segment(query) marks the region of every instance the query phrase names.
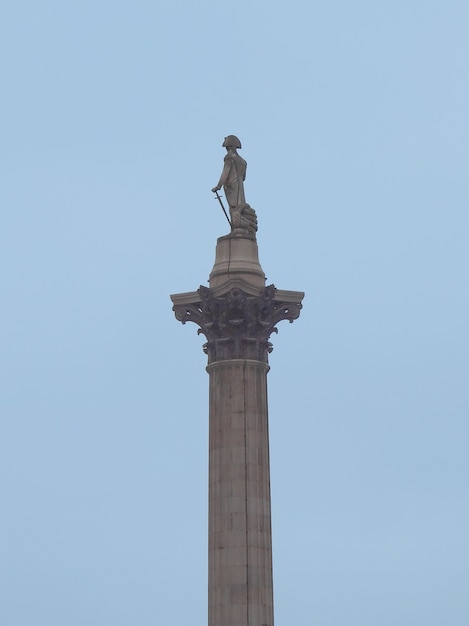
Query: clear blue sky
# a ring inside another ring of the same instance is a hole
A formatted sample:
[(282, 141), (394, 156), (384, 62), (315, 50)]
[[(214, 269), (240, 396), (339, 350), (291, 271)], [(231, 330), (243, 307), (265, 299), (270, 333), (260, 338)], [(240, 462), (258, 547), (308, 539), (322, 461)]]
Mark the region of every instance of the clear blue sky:
[(283, 321), (275, 338), (269, 375), (276, 626), (465, 626), (469, 625), (468, 452), (469, 383), (468, 196), (469, 142), (469, 5), (466, 0), (372, 0), (316, 2), (219, 2), (19, 0), (2, 7), (0, 15), (1, 82), (0, 245), (1, 288), (0, 331), (0, 623), (4, 626), (202, 626), (206, 625), (208, 377), (196, 327), (175, 322), (168, 294), (193, 290), (206, 282), (213, 264), (216, 238), (227, 233), (225, 220), (210, 191), (222, 169), (224, 135), (240, 136), (248, 169), (245, 197), (258, 213), (260, 259), (269, 281), (279, 288), (306, 291), (303, 314), (292, 326)]

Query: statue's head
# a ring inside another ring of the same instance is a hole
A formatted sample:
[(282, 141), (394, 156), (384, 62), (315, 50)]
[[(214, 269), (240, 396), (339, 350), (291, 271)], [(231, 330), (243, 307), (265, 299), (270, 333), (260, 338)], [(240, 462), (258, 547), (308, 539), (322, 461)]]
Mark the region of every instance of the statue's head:
[(241, 149), (241, 143), (238, 137), (237, 137), (233, 135), (230, 135), (226, 137), (222, 145), (222, 147), (229, 148), (237, 148)]

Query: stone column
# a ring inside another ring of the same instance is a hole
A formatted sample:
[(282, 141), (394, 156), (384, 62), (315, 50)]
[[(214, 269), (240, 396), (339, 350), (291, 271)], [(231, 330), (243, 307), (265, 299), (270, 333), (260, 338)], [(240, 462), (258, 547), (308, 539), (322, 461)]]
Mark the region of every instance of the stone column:
[(228, 625), (232, 626), (259, 625), (273, 626), (272, 542), (271, 531), (267, 398), (267, 365), (261, 361), (234, 359), (212, 363), (207, 367), (210, 377), (209, 532), (209, 626)]
[(269, 339), (279, 321), (287, 319), (291, 322), (299, 316), (304, 293), (278, 290), (272, 285), (265, 288), (265, 277), (258, 259), (257, 242), (252, 238), (233, 233), (218, 240), (215, 264), (209, 279), (210, 288), (201, 286), (197, 291), (172, 296), (176, 318), (183, 323), (194, 321), (207, 339), (204, 349), (208, 357), (209, 395), (209, 626), (273, 626), (273, 587), (267, 390), (268, 354), (273, 350)]

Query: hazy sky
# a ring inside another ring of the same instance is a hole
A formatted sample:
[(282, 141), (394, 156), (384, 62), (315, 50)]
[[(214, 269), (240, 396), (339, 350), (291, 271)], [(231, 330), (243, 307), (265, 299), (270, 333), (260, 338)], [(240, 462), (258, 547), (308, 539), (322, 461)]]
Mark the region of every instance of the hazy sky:
[(282, 322), (275, 337), (269, 378), (276, 626), (466, 626), (469, 622), (469, 471), (468, 450), (469, 383), (468, 196), (469, 136), (469, 5), (466, 0), (332, 0), (328, 2), (116, 0), (18, 0), (0, 9), (1, 84), (0, 253), (2, 305), (0, 311), (0, 624), (6, 626), (205, 626), (207, 622), (207, 550), (208, 376), (196, 326), (176, 323), (168, 295), (206, 286), (218, 237), (227, 233), (227, 223), (211, 192), (222, 170), (224, 135), (238, 134), (248, 166), (245, 198), (258, 211), (260, 259), (270, 285), (306, 292), (302, 316), (292, 325)]

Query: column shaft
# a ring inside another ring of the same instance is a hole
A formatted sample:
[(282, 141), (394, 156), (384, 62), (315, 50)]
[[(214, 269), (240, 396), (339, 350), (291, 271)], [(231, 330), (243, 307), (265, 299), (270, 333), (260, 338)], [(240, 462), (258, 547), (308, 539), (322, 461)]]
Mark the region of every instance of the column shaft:
[(268, 422), (267, 393), (267, 374), (269, 367), (265, 362), (241, 359), (212, 362), (207, 368), (210, 378), (209, 447), (209, 626), (273, 626), (273, 591)]

